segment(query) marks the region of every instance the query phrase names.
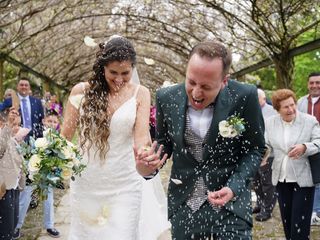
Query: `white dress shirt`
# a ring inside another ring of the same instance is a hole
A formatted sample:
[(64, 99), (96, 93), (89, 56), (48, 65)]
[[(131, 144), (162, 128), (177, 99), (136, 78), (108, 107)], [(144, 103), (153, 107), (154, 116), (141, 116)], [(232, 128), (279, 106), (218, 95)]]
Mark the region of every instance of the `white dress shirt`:
[[(209, 128), (212, 120), (213, 114), (213, 107), (208, 107), (202, 110), (196, 110), (192, 107), (190, 103), (188, 103), (187, 114), (187, 118), (189, 116), (191, 129), (199, 136), (203, 139), (204, 139)], [(158, 170), (155, 171), (155, 172), (150, 175), (146, 176), (143, 177), (146, 179), (150, 179), (154, 177), (158, 172)]]
[(22, 99), (26, 99), (27, 107), (28, 105), (28, 110), (30, 118), (31, 118), (31, 105), (29, 96), (24, 97), (19, 94), (17, 94), (20, 100), (21, 118), (22, 116), (23, 122), (23, 127), (28, 127), (26, 126), (25, 126), (26, 120), (25, 122), (23, 111), (24, 109), (23, 108)]
[(190, 120), (190, 124), (191, 128), (194, 132), (195, 133), (202, 138), (204, 138), (211, 124), (213, 116), (213, 107), (208, 107), (202, 110), (196, 110), (193, 108), (192, 107), (190, 103), (188, 105), (187, 114)]
[[(281, 169), (280, 173), (279, 182), (285, 182), (283, 181), (290, 182), (297, 182), (297, 179), (295, 178), (291, 178), (287, 176), (287, 165), (290, 164), (291, 159), (286, 155), (282, 162)], [(294, 120), (290, 122), (288, 122), (281, 120), (284, 130), (284, 141), (285, 147), (289, 152), (291, 146), (288, 146), (289, 138), (290, 138), (290, 134)]]

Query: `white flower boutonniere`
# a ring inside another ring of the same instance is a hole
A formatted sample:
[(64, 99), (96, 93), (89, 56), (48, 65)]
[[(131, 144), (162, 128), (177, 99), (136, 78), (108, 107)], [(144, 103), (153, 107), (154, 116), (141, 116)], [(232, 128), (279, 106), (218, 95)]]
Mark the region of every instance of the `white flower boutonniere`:
[(232, 138), (241, 135), (245, 130), (245, 123), (244, 119), (236, 115), (232, 115), (226, 120), (221, 121), (219, 124), (219, 132), (222, 137), (227, 138)]

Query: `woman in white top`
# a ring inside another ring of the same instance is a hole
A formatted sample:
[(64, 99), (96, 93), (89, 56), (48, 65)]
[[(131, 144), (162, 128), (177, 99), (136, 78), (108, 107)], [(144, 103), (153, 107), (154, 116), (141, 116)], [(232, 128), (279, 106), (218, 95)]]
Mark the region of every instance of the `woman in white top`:
[(267, 144), (272, 147), (274, 154), (274, 158), (272, 166), (272, 182), (277, 188), (279, 205), (286, 239), (294, 240), (309, 239), (310, 231), (310, 222), (312, 211), (314, 192), (314, 188), (308, 156), (312, 155), (319, 152), (320, 144), (320, 128), (316, 118), (308, 114), (297, 111), (296, 106), (296, 96), (290, 89), (281, 89), (274, 92), (272, 98), (273, 107), (280, 113), (267, 119), (265, 131), (266, 139)]
[[(125, 38), (117, 36), (105, 43), (99, 44), (99, 48), (93, 68), (94, 72), (88, 83), (80, 83), (72, 89), (66, 109), (65, 118), (61, 134), (71, 141), (77, 126), (80, 124), (80, 145), (83, 152), (83, 157), (87, 162), (87, 166), (81, 176), (71, 183), (71, 227), (68, 239), (76, 240), (83, 239), (114, 240), (156, 239), (159, 234), (168, 227), (165, 214), (166, 208), (164, 194), (155, 196), (153, 183), (145, 180), (136, 172), (135, 165), (133, 146), (140, 147), (150, 145), (149, 124), (150, 94), (148, 89), (132, 82), (131, 78), (136, 62), (136, 53), (131, 43)], [(140, 231), (139, 224), (146, 229), (144, 232)], [(160, 194), (163, 190), (160, 184), (160, 189), (156, 189)], [(148, 190), (141, 191), (149, 184)], [(150, 220), (146, 216), (152, 212)], [(146, 203), (142, 200), (147, 198)]]

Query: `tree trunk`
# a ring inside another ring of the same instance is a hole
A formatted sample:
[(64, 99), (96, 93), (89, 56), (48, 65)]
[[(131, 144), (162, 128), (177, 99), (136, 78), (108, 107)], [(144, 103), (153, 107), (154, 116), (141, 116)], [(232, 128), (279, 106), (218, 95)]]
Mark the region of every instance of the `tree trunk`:
[(293, 76), (294, 66), (294, 62), (293, 58), (289, 56), (288, 52), (286, 53), (284, 52), (274, 57), (273, 60), (275, 68), (276, 75), (277, 89), (286, 88), (292, 89), (293, 85)]

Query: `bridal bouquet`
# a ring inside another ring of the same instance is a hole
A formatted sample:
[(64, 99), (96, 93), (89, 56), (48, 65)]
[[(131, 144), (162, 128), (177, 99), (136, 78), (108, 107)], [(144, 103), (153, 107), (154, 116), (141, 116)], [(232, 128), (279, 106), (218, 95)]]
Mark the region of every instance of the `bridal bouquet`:
[(46, 199), (49, 187), (56, 187), (60, 186), (64, 180), (74, 180), (74, 175), (80, 175), (86, 166), (82, 161), (79, 151), (73, 144), (59, 135), (59, 133), (52, 129), (48, 129), (44, 132), (44, 136), (35, 140), (31, 137), (29, 144), (25, 143), (21, 144), (19, 151), (25, 158), (25, 169), (29, 175), (29, 179), (32, 180), (32, 183), (35, 187), (34, 191), (39, 197), (42, 200)]

